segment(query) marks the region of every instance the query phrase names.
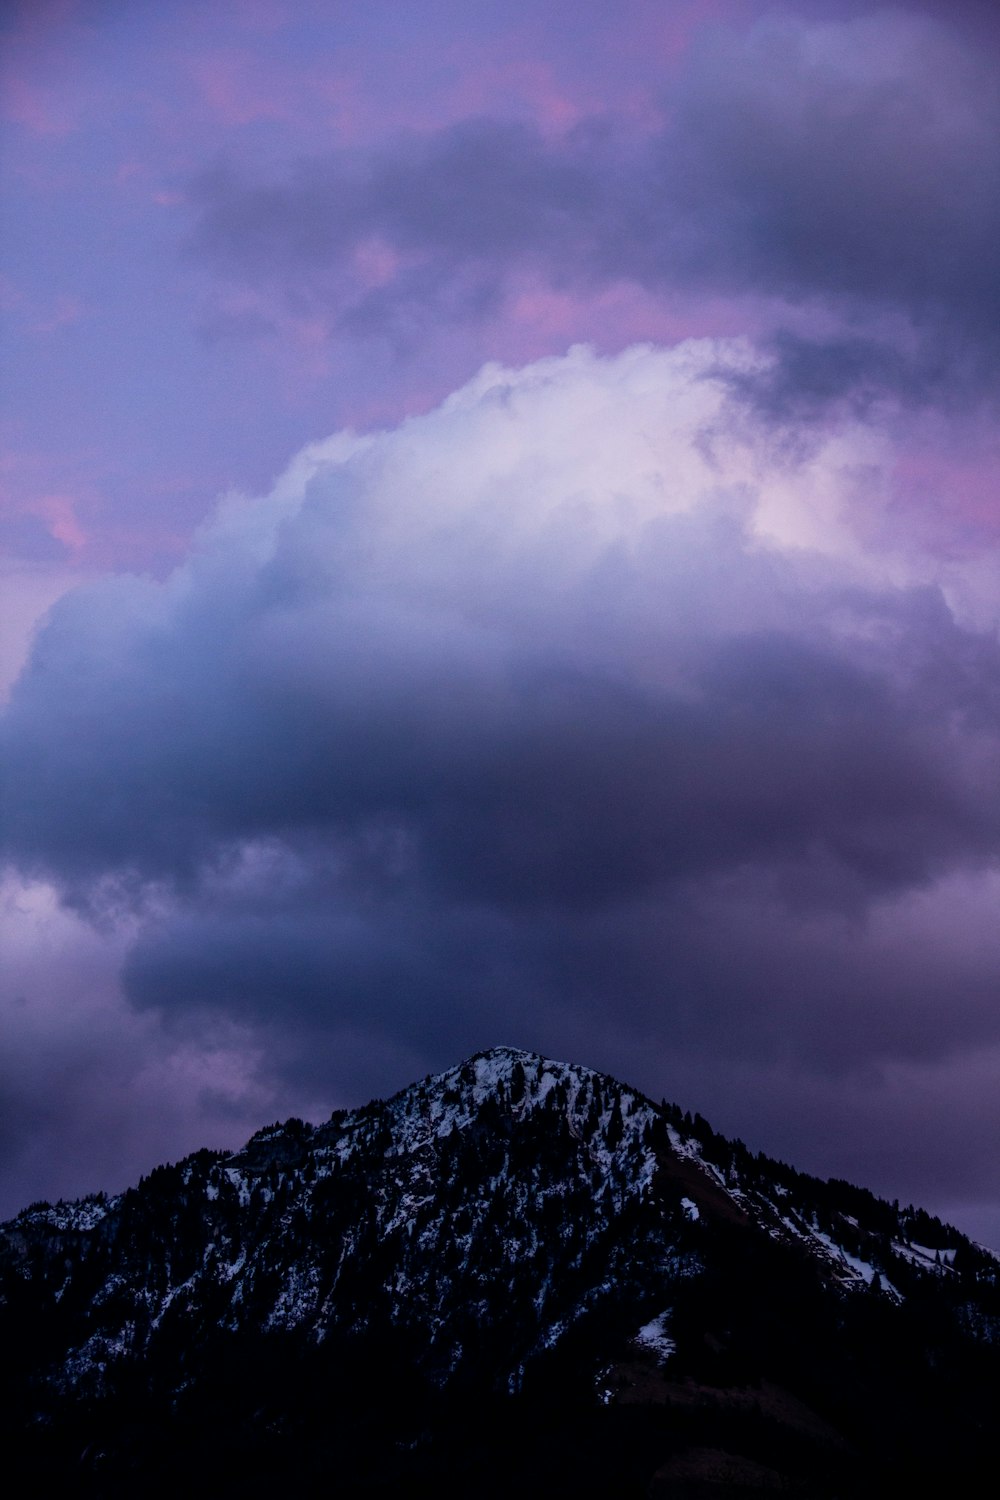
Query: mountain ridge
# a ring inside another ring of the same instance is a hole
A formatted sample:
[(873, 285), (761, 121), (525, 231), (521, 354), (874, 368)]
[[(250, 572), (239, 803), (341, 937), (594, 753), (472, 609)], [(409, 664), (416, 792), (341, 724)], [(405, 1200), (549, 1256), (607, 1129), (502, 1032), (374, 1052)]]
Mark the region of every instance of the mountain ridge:
[[(852, 1184), (809, 1177), (715, 1133), (706, 1122), (593, 1070), (511, 1047), (493, 1047), (395, 1093), (312, 1126), (295, 1119), (263, 1127), (235, 1153), (203, 1151), (152, 1172), (124, 1194), (28, 1208), (0, 1228), (0, 1328), (17, 1354), (12, 1400), (16, 1430), (78, 1435), (80, 1423), (114, 1424), (138, 1402), (154, 1448), (182, 1429), (197, 1449), (208, 1431), (198, 1409), (228, 1408), (235, 1379), (253, 1453), (294, 1430), (318, 1464), (326, 1439), (304, 1419), (303, 1370), (334, 1390), (364, 1429), (385, 1424), (391, 1462), (365, 1458), (352, 1431), (339, 1425), (339, 1462), (360, 1494), (388, 1469), (405, 1476), (432, 1452), (442, 1477), (463, 1445), (445, 1411), (470, 1393), (502, 1424), (551, 1405), (553, 1385), (568, 1434), (640, 1424), (645, 1458), (626, 1459), (610, 1437), (589, 1461), (619, 1474), (665, 1453), (671, 1494), (749, 1494), (764, 1470), (800, 1484), (803, 1467), (850, 1467), (859, 1452), (875, 1467), (897, 1459), (821, 1365), (857, 1381), (864, 1348), (915, 1399), (892, 1343), (913, 1343), (931, 1387), (951, 1402), (959, 1386), (969, 1409), (942, 1419), (949, 1444), (974, 1448), (983, 1437), (982, 1392), (999, 1390), (1000, 1261), (922, 1210), (891, 1205)], [(343, 1388), (345, 1370), (398, 1369), (402, 1392), (387, 1415)], [(695, 1433), (727, 1437), (720, 1478), (697, 1472)], [(97, 1447), (113, 1474), (129, 1473), (120, 1435)], [(230, 1368), (235, 1350), (244, 1349), (257, 1383)], [(410, 1437), (416, 1411), (436, 1413)], [(663, 1462), (641, 1478), (649, 1494)], [(978, 1399), (966, 1369), (980, 1371)], [(283, 1369), (284, 1391), (265, 1367)]]

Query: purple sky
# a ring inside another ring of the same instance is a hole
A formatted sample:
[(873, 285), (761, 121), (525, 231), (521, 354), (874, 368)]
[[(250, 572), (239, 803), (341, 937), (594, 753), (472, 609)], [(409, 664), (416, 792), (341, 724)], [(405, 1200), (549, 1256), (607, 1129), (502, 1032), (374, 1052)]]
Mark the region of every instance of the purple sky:
[(501, 1041), (604, 1067), (801, 1166), (922, 1203), (1000, 1245), (1000, 496), (1000, 29), (991, 4), (607, 0), (212, 0), (9, 0), (0, 13), (2, 452), (3, 1045), (0, 1056), (1, 1207), (124, 1183), (197, 1145), (235, 1144), (264, 1121), (356, 1102)]

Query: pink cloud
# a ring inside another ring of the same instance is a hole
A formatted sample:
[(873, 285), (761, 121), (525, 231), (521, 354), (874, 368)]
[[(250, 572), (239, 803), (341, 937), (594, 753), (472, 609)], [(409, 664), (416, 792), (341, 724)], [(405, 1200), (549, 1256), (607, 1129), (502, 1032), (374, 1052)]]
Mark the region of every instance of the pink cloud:
[(474, 40), (443, 47), (437, 41), (426, 49), (410, 48), (394, 72), (392, 58), (387, 56), (387, 70), (373, 79), (364, 57), (340, 50), (335, 68), (327, 62), (298, 79), (298, 89), (311, 123), (329, 132), (342, 144), (367, 144), (402, 131), (439, 129), (476, 115), (529, 118), (547, 135), (563, 134), (589, 115), (613, 106), (629, 112), (639, 91), (629, 85), (621, 99), (609, 97), (608, 90), (568, 74), (563, 78), (554, 64), (517, 44), (516, 36), (505, 37), (500, 51)]
[(706, 19), (741, 13), (731, 0), (694, 0), (665, 10), (658, 4), (632, 10), (627, 26), (602, 26), (598, 48), (582, 34), (563, 46), (530, 14), (493, 29), (462, 28), (443, 42), (440, 33), (409, 37), (405, 47), (386, 46), (375, 71), (367, 47), (345, 34), (326, 56), (298, 55), (260, 46), (259, 36), (294, 27), (300, 13), (265, 3), (254, 17), (235, 16), (242, 30), (256, 33), (245, 46), (213, 45), (220, 31), (204, 24), (193, 47), (174, 61), (195, 84), (199, 106), (216, 122), (232, 130), (267, 122), (293, 128), (302, 146), (323, 149), (335, 144), (369, 144), (403, 130), (432, 130), (481, 113), (532, 120), (547, 134), (565, 133), (590, 115), (615, 112), (653, 129), (661, 117), (657, 94), (667, 68), (681, 55)]
[(115, 181), (120, 185), (124, 185), (136, 178), (144, 177), (148, 172), (148, 167), (142, 162), (133, 158), (120, 163), (115, 174)]
[(87, 520), (88, 514), (100, 510), (98, 491), (93, 476), (94, 455), (81, 454), (59, 458), (10, 446), (0, 452), (0, 518), (9, 523), (28, 517), (41, 522), (48, 533), (67, 550), (66, 564), (75, 565), (92, 558), (94, 537)]
[(195, 82), (203, 102), (221, 123), (228, 127), (240, 127), (259, 121), (287, 121), (293, 116), (295, 93), (291, 77), (282, 78), (277, 70), (262, 67), (260, 59), (252, 54), (231, 50), (215, 50), (187, 60), (187, 68)]
[(81, 10), (77, 0), (15, 0), (8, 8), (15, 16), (5, 35), (3, 52), (0, 56), (0, 115), (39, 136), (61, 138), (77, 128), (82, 102), (73, 61), (74, 48), (86, 32), (80, 21)]
[(356, 277), (362, 287), (370, 290), (389, 284), (395, 277), (402, 263), (402, 256), (385, 241), (376, 235), (358, 242), (353, 252), (353, 266)]
[(66, 136), (76, 128), (77, 118), (71, 101), (55, 94), (54, 90), (40, 86), (24, 76), (7, 74), (4, 78), (0, 102), (0, 109), (6, 119), (43, 136), (58, 137)]
[(526, 107), (539, 127), (548, 133), (557, 134), (573, 127), (592, 109), (592, 101), (572, 97), (568, 88), (557, 80), (550, 64), (530, 57), (483, 61), (471, 69), (463, 69), (462, 76), (450, 95), (449, 104), (456, 117), (490, 112), (498, 104), (507, 105), (513, 98)]
[(63, 494), (48, 494), (39, 497), (25, 507), (26, 511), (44, 521), (50, 534), (59, 541), (72, 553), (80, 555), (87, 546), (88, 535), (81, 524), (77, 511), (77, 502), (72, 496)]
[(907, 511), (923, 513), (925, 524), (935, 532), (937, 551), (954, 556), (977, 551), (983, 543), (995, 545), (1000, 531), (1000, 441), (992, 434), (978, 443), (972, 443), (960, 454), (945, 448), (914, 446), (902, 452), (895, 463), (894, 491)]
[(643, 43), (655, 49), (656, 54), (666, 62), (676, 62), (683, 56), (697, 36), (708, 26), (726, 23), (737, 25), (750, 19), (745, 0), (689, 0), (667, 7), (656, 5), (647, 11), (646, 25), (643, 29)]
[[(576, 52), (571, 41), (567, 47), (551, 48), (551, 34), (535, 33), (529, 22), (486, 45), (461, 41), (445, 54), (459, 81), (451, 88), (438, 90), (438, 111), (443, 100), (445, 118), (434, 121), (439, 124), (475, 113), (527, 114), (545, 134), (560, 134), (587, 118), (612, 112), (629, 118), (641, 128), (655, 129), (663, 122), (658, 90), (707, 23), (747, 21), (747, 7), (736, 0), (682, 0), (668, 7), (653, 1), (631, 6), (626, 23), (616, 26), (609, 14), (609, 24)], [(550, 56), (541, 55), (539, 47), (548, 48)]]
[(160, 206), (174, 207), (186, 202), (185, 195), (181, 192), (163, 187), (160, 182), (159, 171), (140, 159), (130, 157), (120, 162), (114, 173), (114, 182), (119, 188), (136, 193), (145, 201)]
[(765, 325), (766, 308), (747, 298), (656, 296), (626, 282), (598, 289), (553, 290), (544, 280), (528, 274), (514, 280), (502, 316), (486, 330), (486, 341), (503, 359), (525, 359), (560, 351), (573, 342), (591, 342), (609, 353), (632, 343), (651, 341), (669, 345), (691, 337), (727, 337), (756, 332)]

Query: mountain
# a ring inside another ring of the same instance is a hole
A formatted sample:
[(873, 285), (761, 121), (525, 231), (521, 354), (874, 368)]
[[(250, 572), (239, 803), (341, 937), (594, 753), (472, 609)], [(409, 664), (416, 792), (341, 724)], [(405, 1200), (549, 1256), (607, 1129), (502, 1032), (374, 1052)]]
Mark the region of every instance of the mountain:
[(7, 1455), (77, 1495), (124, 1495), (152, 1475), (203, 1493), (255, 1495), (322, 1484), (337, 1495), (526, 1495), (719, 1497), (778, 1493), (806, 1497), (882, 1495), (909, 1481), (978, 1493), (977, 1467), (991, 1458), (1000, 1383), (1000, 1259), (920, 1210), (890, 1205), (845, 1182), (822, 1182), (719, 1136), (704, 1122), (593, 1071), (502, 1047), (316, 1127), (295, 1119), (261, 1130), (236, 1154), (201, 1151), (118, 1196), (32, 1206), (0, 1228), (0, 1307)]

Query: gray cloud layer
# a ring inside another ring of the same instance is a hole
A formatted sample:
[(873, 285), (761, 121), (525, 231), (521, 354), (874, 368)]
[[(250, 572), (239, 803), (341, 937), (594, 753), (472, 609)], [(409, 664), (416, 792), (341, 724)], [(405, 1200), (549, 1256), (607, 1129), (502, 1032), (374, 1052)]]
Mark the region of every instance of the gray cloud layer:
[[(1000, 319), (1000, 80), (973, 29), (950, 29), (944, 19), (889, 11), (834, 25), (772, 16), (741, 34), (705, 31), (664, 98), (665, 124), (645, 137), (596, 119), (555, 141), (527, 126), (480, 119), (407, 139), (377, 153), (306, 161), (263, 182), (223, 168), (197, 185), (195, 248), (224, 274), (278, 291), (299, 308), (337, 309), (342, 329), (407, 339), (441, 318), (465, 319), (496, 309), (515, 270), (539, 270), (556, 288), (584, 290), (625, 280), (657, 294), (683, 287), (817, 303), (865, 326), (865, 333), (778, 340), (791, 365), (784, 382), (772, 380), (762, 399), (821, 398), (874, 388), (943, 395), (946, 379), (995, 385)], [(356, 258), (374, 241), (394, 256), (393, 270), (366, 286)], [(871, 319), (903, 319), (870, 334)]]

